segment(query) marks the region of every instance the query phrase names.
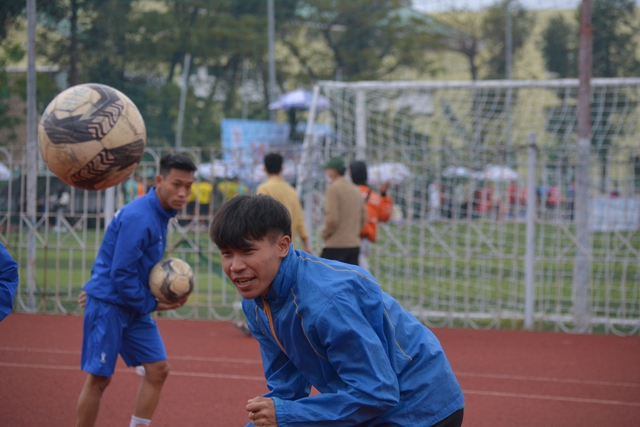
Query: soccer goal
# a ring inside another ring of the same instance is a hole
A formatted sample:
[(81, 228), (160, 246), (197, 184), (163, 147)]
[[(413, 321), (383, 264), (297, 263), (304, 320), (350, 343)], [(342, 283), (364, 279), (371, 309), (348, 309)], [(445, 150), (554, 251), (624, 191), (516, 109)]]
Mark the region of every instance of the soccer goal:
[[(577, 157), (577, 80), (448, 82), (320, 82), (315, 88), (307, 128), (298, 176), (298, 186), (317, 247), (323, 247), (318, 232), (322, 224), (325, 183), (316, 166), (332, 156), (365, 160), (370, 169), (369, 182), (374, 188), (385, 180), (391, 180), (395, 211), (392, 221), (382, 225), (371, 268), (383, 287), (429, 324), (495, 327), (524, 323), (527, 306), (533, 307), (533, 319), (541, 327), (567, 331), (575, 328), (574, 267), (577, 255), (588, 260), (589, 273), (583, 283), (590, 295), (589, 319), (593, 328), (622, 333), (637, 333), (640, 327), (640, 237), (637, 230), (640, 213), (640, 78), (626, 79), (593, 79), (591, 85), (591, 149), (587, 163)], [(577, 224), (574, 210), (575, 174), (579, 159), (588, 169), (589, 214), (587, 224)], [(527, 247), (526, 206), (535, 207), (533, 246)], [(527, 175), (532, 167), (535, 191), (527, 195)], [(529, 145), (533, 134), (536, 146), (535, 163), (531, 163)], [(579, 231), (589, 229), (588, 246), (580, 244)], [(526, 299), (526, 281), (533, 283), (533, 298)], [(527, 278), (527, 256), (533, 266)]]

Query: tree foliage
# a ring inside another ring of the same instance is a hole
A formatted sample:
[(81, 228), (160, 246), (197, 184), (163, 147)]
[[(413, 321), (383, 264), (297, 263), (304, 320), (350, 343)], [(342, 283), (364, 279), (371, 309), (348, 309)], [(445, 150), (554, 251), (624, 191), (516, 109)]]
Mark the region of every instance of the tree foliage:
[[(148, 139), (152, 145), (174, 145), (185, 57), (189, 59), (189, 82), (183, 136), (184, 145), (210, 146), (219, 142), (220, 120), (225, 117), (240, 117), (243, 112), (251, 119), (267, 119), (268, 89), (267, 1), (261, 0), (169, 0), (150, 2), (135, 0), (38, 0), (38, 58), (62, 68), (68, 86), (89, 82), (107, 84), (127, 94), (141, 110), (147, 126)], [(440, 35), (434, 20), (411, 10), (411, 0), (277, 0), (275, 11), (277, 82), (282, 92), (321, 79), (332, 79), (338, 76), (345, 80), (380, 79), (403, 67), (424, 70), (430, 67), (426, 52), (437, 48)], [(5, 0), (0, 8), (1, 30), (24, 21), (25, 0)], [(49, 98), (37, 104), (43, 109), (56, 93), (44, 90), (40, 95)], [(243, 102), (243, 98), (250, 98), (252, 103)]]
[(446, 45), (449, 49), (462, 54), (466, 58), (471, 79), (476, 80), (482, 77), (492, 79), (502, 79), (506, 77), (506, 62), (507, 58), (506, 45), (506, 25), (507, 9), (509, 9), (511, 18), (512, 52), (512, 58), (514, 58), (530, 36), (535, 22), (535, 17), (516, 0), (500, 0), (481, 13), (454, 7), (443, 16), (443, 21), (459, 31), (448, 36)]
[(638, 58), (638, 35), (640, 31), (636, 17), (636, 8), (634, 0), (593, 0), (592, 5), (593, 49), (593, 76), (598, 77), (626, 77), (637, 76), (640, 69), (640, 62)]
[(535, 16), (525, 9), (518, 1), (508, 0), (503, 0), (488, 8), (483, 23), (483, 38), (488, 54), (488, 59), (486, 65), (486, 74), (489, 79), (500, 79), (505, 78), (506, 74), (507, 48), (505, 43), (506, 37), (506, 23), (507, 11), (508, 9), (511, 17), (512, 51), (512, 58), (521, 49), (532, 32), (535, 22)]
[[(638, 46), (640, 30), (637, 21), (635, 0), (593, 0), (591, 6), (592, 12), (591, 21), (593, 36), (592, 65), (592, 77), (636, 77), (640, 68), (640, 61), (638, 57)], [(577, 77), (577, 52), (580, 16), (580, 6), (575, 13), (575, 23), (567, 22), (560, 17), (552, 18), (543, 35), (542, 50), (548, 71), (556, 73), (561, 77)]]
[(560, 78), (568, 78), (577, 76), (577, 47), (575, 35), (577, 33), (577, 29), (561, 15), (551, 18), (542, 35), (541, 49), (545, 62), (546, 69)]
[[(425, 17), (412, 11), (410, 0), (352, 0), (348, 1), (330, 0), (303, 0), (298, 10), (299, 19), (308, 23), (313, 23), (313, 27), (328, 48), (333, 67), (326, 72), (316, 72), (319, 78), (334, 78), (337, 71), (345, 81), (380, 79), (401, 67), (408, 66), (420, 68), (425, 64), (424, 53), (429, 47), (433, 47), (434, 35), (427, 32), (425, 26)], [(294, 47), (294, 52), (303, 50), (299, 45)]]
[(481, 14), (463, 10), (454, 7), (442, 16), (442, 20), (457, 30), (454, 34), (447, 36), (445, 40), (445, 46), (452, 50), (461, 54), (466, 58), (471, 79), (475, 81), (479, 79), (479, 74), (482, 63), (480, 60), (480, 55), (482, 46), (483, 33), (482, 18)]

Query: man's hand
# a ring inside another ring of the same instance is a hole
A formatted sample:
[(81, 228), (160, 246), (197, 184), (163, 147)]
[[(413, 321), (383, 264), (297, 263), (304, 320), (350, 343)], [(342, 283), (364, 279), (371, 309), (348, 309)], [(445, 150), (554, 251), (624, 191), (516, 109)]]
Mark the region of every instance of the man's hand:
[(81, 292), (78, 297), (77, 301), (80, 307), (84, 309), (86, 305), (86, 295), (87, 295), (85, 291), (81, 291)]
[(187, 301), (188, 297), (185, 297), (181, 299), (174, 303), (167, 303), (160, 301), (158, 301), (158, 305), (156, 311), (162, 311), (175, 309), (183, 306)]
[(380, 187), (380, 193), (386, 195), (388, 189), (390, 185), (390, 181), (385, 181)]
[(277, 427), (275, 407), (273, 399), (259, 396), (249, 400), (246, 409), (249, 414), (249, 419), (252, 420), (254, 426), (269, 427)]

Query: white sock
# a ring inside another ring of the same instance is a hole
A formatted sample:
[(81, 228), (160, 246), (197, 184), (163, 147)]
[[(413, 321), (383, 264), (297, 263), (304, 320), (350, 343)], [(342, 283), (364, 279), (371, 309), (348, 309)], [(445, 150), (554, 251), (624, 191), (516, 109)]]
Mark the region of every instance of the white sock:
[(130, 427), (146, 427), (150, 426), (151, 421), (150, 419), (146, 419), (135, 417), (137, 416), (132, 416)]

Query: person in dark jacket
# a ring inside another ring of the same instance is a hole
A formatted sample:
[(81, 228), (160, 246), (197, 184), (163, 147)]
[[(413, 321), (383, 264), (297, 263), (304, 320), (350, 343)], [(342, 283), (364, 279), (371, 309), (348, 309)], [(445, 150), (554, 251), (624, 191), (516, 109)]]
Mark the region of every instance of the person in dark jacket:
[(144, 366), (145, 374), (138, 391), (130, 427), (148, 426), (159, 400), (161, 391), (169, 370), (165, 349), (155, 321), (150, 316), (150, 312), (174, 309), (184, 305), (186, 298), (171, 304), (157, 301), (148, 287), (149, 274), (153, 266), (161, 260), (165, 252), (167, 227), (170, 219), (186, 204), (194, 179), (196, 167), (190, 158), (183, 154), (168, 154), (161, 159), (159, 173), (156, 178), (154, 187), (147, 194), (128, 203), (117, 212), (107, 229), (88, 281), (83, 288), (86, 295), (82, 295), (81, 304), (85, 305), (81, 368), (88, 373), (77, 404), (77, 427), (92, 426), (96, 423), (101, 397), (111, 380), (119, 353), (128, 366)]
[[(291, 221), (287, 209), (270, 195), (235, 196), (222, 206), (213, 219), (210, 229), (210, 237), (220, 250), (223, 269), (242, 297), (242, 306), (253, 336), (259, 341), (268, 393), (248, 400), (246, 407), (250, 426), (307, 426), (316, 425), (347, 426), (460, 427), (463, 417), (464, 396), (442, 347), (435, 335), (381, 288), (376, 279), (361, 267), (319, 257), (294, 249), (291, 243)], [(321, 394), (309, 395), (314, 386)]]

